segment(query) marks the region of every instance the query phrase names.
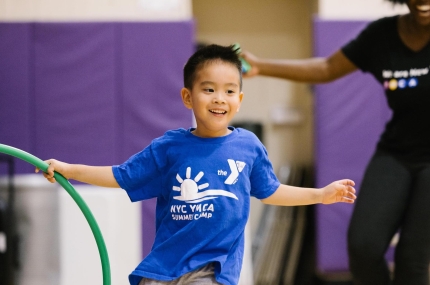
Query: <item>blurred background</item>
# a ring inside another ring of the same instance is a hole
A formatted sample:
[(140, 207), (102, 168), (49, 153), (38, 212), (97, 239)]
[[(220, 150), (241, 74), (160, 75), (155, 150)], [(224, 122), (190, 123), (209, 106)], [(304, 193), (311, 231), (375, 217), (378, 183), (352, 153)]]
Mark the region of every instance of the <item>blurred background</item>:
[[(329, 55), (357, 35), (368, 22), (377, 18), (406, 12), (406, 7), (393, 5), (383, 0), (193, 0), (0, 0), (0, 143), (17, 147), (44, 159), (54, 157), (68, 162), (101, 165), (119, 164), (169, 129), (193, 126), (192, 114), (182, 104), (179, 91), (182, 86), (182, 66), (198, 46), (213, 43), (224, 45), (235, 43), (261, 57), (276, 58), (300, 58)], [(331, 84), (311, 85), (264, 77), (244, 79), (244, 103), (233, 124), (255, 132), (267, 148), (271, 161), (282, 182), (300, 186), (320, 187), (333, 180), (347, 177), (355, 180), (359, 185), (363, 171), (385, 122), (390, 117), (382, 90), (371, 76), (358, 72)], [(26, 163), (0, 155), (0, 285), (101, 284), (101, 268), (95, 243), (82, 215), (63, 189), (49, 184)], [(346, 251), (346, 229), (352, 209), (349, 204), (326, 207), (270, 207), (253, 199), (250, 219), (246, 231), (246, 252), (240, 284), (350, 284)], [(131, 204), (124, 192), (76, 184), (76, 188), (88, 204), (100, 225), (108, 247), (112, 270), (112, 284), (128, 284), (127, 276), (150, 249), (155, 231), (154, 200)]]

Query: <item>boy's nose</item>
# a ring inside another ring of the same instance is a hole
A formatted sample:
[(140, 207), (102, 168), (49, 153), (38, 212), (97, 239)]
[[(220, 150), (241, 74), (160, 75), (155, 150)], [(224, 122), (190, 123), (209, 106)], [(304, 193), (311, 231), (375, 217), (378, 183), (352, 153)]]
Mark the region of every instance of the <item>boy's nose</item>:
[(220, 92), (217, 92), (214, 97), (213, 100), (214, 103), (222, 104), (226, 102), (224, 96), (225, 95)]

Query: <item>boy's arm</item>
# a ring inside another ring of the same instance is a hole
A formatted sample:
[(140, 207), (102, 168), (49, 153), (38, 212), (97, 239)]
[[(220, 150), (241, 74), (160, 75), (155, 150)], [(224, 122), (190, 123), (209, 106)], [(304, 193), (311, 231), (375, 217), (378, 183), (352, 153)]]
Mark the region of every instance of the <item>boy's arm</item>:
[(346, 179), (342, 180), (336, 181), (322, 188), (305, 188), (292, 186), (281, 184), (278, 188), (272, 195), (265, 199), (260, 200), (266, 204), (286, 206), (293, 206), (315, 204), (319, 203), (328, 204), (340, 202), (353, 203), (356, 198), (354, 186), (356, 184), (351, 180)]
[[(53, 159), (49, 159), (51, 160), (44, 161), (49, 164), (49, 166), (46, 173), (43, 173), (44, 177), (53, 184), (55, 181), (54, 174), (54, 170), (59, 173), (60, 173), (67, 179), (71, 179), (75, 180), (89, 184), (103, 187), (107, 187), (120, 188), (113, 174), (111, 166), (92, 166), (76, 164), (69, 164)], [(36, 172), (40, 172), (38, 168), (36, 168)]]

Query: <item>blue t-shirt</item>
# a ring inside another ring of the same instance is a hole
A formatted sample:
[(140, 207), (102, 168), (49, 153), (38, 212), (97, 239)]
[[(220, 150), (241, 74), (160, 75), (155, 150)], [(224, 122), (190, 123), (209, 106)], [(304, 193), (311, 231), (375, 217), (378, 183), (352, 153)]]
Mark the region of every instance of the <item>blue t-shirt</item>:
[(262, 200), (273, 194), (280, 184), (274, 173), (265, 148), (254, 134), (246, 130), (238, 128), (231, 128), (232, 132), (228, 136), (213, 138), (200, 138), (191, 133), (192, 129), (179, 129), (166, 132), (163, 136), (156, 139), (146, 148), (133, 156), (120, 166), (113, 166), (113, 173), (119, 185), (126, 190), (131, 200), (136, 201), (153, 198), (157, 198), (156, 215), (156, 237), (151, 251), (129, 276), (130, 284), (137, 285), (142, 277), (165, 281), (173, 280), (189, 272), (202, 267), (209, 263), (214, 263), (216, 280), (223, 284), (230, 285), (237, 284), (241, 270), (244, 248), (244, 231), (250, 208), (250, 195)]

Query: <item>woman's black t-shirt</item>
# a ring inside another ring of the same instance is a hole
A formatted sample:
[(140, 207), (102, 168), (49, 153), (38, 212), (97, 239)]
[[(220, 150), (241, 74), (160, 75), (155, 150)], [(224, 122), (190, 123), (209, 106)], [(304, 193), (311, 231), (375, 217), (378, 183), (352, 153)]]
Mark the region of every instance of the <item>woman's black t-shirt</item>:
[(412, 51), (402, 41), (398, 32), (398, 16), (379, 19), (369, 24), (357, 37), (342, 48), (342, 52), (362, 71), (371, 73), (383, 85), (389, 106), (393, 112), (393, 116), (387, 124), (378, 144), (378, 148), (389, 152), (401, 158), (411, 162), (430, 162), (430, 42), (418, 52)]

